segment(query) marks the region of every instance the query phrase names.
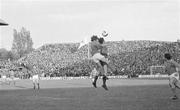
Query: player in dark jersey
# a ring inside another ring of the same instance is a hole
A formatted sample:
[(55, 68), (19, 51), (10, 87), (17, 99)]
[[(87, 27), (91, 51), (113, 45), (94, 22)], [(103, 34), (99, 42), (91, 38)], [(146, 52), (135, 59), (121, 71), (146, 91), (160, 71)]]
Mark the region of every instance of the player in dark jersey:
[[(99, 39), (97, 36), (92, 36), (91, 41), (92, 41), (91, 44), (91, 52), (93, 61), (98, 64), (98, 68), (99, 66), (98, 71), (99, 73), (103, 74), (103, 83), (102, 87), (106, 90), (108, 90), (107, 86), (106, 85), (107, 76), (106, 78), (107, 69), (107, 65), (104, 65), (104, 63), (107, 64), (109, 63), (109, 61), (105, 56), (101, 54), (103, 50), (104, 46), (103, 48), (103, 44), (100, 43), (101, 42), (101, 38), (99, 43)], [(92, 83), (95, 88), (97, 87), (96, 84), (99, 74), (95, 76), (94, 79), (93, 83)]]
[(178, 98), (176, 92), (176, 88), (179, 88), (180, 89), (179, 73), (180, 69), (180, 64), (179, 64), (175, 61), (173, 60), (171, 55), (168, 53), (167, 53), (163, 56), (166, 58), (167, 62), (165, 64), (166, 69), (165, 67), (166, 72), (169, 76), (169, 84), (171, 88), (173, 95), (171, 98), (173, 100), (179, 99)]

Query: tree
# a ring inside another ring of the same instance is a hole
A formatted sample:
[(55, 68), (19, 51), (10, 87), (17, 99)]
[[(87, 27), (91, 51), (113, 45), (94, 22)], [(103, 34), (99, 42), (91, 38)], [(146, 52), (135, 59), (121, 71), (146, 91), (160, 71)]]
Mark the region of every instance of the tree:
[(20, 32), (17, 32), (16, 28), (15, 30), (14, 28), (14, 32), (13, 36), (14, 36), (12, 47), (12, 52), (17, 54), (19, 57), (20, 58), (26, 54), (30, 53), (33, 49), (33, 42), (31, 37), (30, 36), (30, 31), (27, 31), (23, 26)]
[(8, 56), (9, 58), (7, 59), (14, 60), (18, 59), (19, 54), (18, 56), (17, 53), (13, 53), (12, 51), (8, 51)]
[(5, 60), (7, 60), (9, 56), (8, 55), (8, 51), (6, 49), (2, 48), (0, 50), (0, 59)]
[(7, 50), (3, 48), (1, 48), (0, 51), (0, 59), (2, 60), (6, 60), (10, 59), (11, 60), (15, 59), (15, 55), (10, 51)]

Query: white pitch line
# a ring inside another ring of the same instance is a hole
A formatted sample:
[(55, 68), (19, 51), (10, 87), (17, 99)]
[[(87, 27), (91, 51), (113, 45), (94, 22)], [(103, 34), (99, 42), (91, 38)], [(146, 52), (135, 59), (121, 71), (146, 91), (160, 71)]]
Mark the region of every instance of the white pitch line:
[(36, 98), (40, 98), (38, 99), (42, 98), (46, 99), (59, 100), (65, 100), (69, 98), (61, 98), (49, 97), (37, 96), (34, 97)]
[(37, 96), (40, 98), (45, 98), (57, 100), (64, 100), (68, 98), (60, 98), (48, 97), (41, 97)]

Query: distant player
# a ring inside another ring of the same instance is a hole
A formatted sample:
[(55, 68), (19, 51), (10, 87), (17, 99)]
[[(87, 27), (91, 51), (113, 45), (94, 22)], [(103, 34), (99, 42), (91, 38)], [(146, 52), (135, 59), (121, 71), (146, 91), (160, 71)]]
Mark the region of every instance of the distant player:
[(180, 89), (179, 73), (180, 69), (180, 65), (172, 59), (172, 58), (171, 54), (167, 53), (163, 56), (167, 59), (166, 65), (165, 63), (166, 71), (168, 73), (169, 77), (169, 84), (173, 94), (174, 95), (170, 98), (173, 100), (179, 99), (178, 98), (176, 92), (176, 88)]
[[(37, 89), (35, 88), (40, 89), (39, 79), (39, 75), (37, 74), (36, 74), (32, 76), (33, 85), (34, 87), (32, 88)], [(37, 87), (36, 88), (36, 86), (37, 86)]]
[(6, 75), (2, 75), (2, 82), (3, 84), (7, 83), (7, 76)]
[[(90, 78), (93, 78), (98, 75), (98, 72), (96, 68), (94, 67), (95, 68), (91, 71)], [(93, 80), (94, 82), (94, 79)]]
[(15, 74), (13, 70), (10, 70), (10, 83), (13, 83), (15, 86), (16, 83), (15, 78)]
[(32, 76), (33, 87), (34, 86), (33, 88), (35, 89), (37, 89), (35, 88), (40, 89), (39, 78), (40, 80), (37, 70), (36, 72), (36, 68), (37, 67), (33, 66), (33, 70), (32, 70), (28, 72), (32, 72), (30, 73)]
[[(100, 61), (104, 62), (108, 64), (109, 62), (110, 61), (101, 54), (101, 51), (102, 47), (103, 49), (102, 44), (99, 43), (99, 38), (96, 36), (92, 36), (91, 39), (91, 51), (92, 59), (97, 65), (98, 63), (98, 69), (97, 67), (98, 72), (99, 72), (103, 73), (102, 69), (103, 71), (103, 67), (100, 62)], [(95, 88), (97, 87), (96, 84), (97, 78), (98, 80), (98, 76), (97, 74), (94, 78), (94, 79), (93, 83), (92, 83)], [(103, 83), (102, 87), (106, 89), (107, 90), (108, 90), (106, 84)]]

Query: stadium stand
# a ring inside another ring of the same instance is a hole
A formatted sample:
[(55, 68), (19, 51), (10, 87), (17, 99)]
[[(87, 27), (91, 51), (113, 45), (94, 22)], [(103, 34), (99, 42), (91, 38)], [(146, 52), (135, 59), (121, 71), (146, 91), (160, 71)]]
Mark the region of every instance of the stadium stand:
[[(0, 61), (0, 67), (3, 68), (12, 69), (20, 71), (21, 70), (17, 69), (19, 65), (23, 64), (23, 67), (30, 71), (34, 71), (28, 74), (36, 73), (39, 74), (44, 74), (44, 76), (48, 76), (52, 77), (59, 76), (89, 76), (92, 69), (96, 66), (88, 57), (88, 46), (86, 45), (79, 49), (78, 50), (79, 43), (66, 43), (64, 44), (47, 44), (35, 50), (31, 53), (23, 57), (17, 61), (10, 62), (8, 61)], [(107, 47), (108, 47), (110, 63), (111, 70), (109, 70), (109, 75), (127, 75), (131, 77), (135, 77), (139, 75), (145, 75), (150, 74), (150, 66), (163, 65), (164, 62), (163, 55), (166, 52), (172, 52), (176, 61), (180, 62), (179, 53), (179, 42), (169, 42), (147, 41), (114, 41), (112, 42), (106, 42)]]

